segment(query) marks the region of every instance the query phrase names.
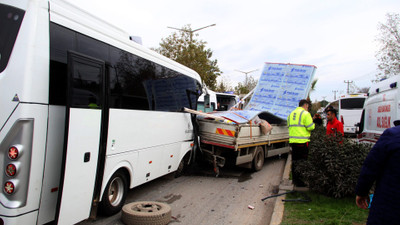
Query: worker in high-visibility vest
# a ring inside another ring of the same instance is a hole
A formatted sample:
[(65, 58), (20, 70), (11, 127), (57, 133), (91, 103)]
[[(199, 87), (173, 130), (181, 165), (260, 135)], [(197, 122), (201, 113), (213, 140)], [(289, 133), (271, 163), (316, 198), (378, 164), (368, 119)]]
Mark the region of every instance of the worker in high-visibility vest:
[(306, 160), (308, 157), (308, 147), (310, 139), (311, 132), (316, 127), (310, 114), (307, 109), (312, 105), (308, 100), (303, 99), (299, 101), (299, 106), (295, 110), (291, 112), (287, 119), (287, 123), (289, 131), (289, 142), (291, 147), (292, 159), (292, 177), (294, 185), (299, 186), (305, 186), (304, 182), (300, 179), (300, 172), (295, 169), (300, 159), (301, 160)]

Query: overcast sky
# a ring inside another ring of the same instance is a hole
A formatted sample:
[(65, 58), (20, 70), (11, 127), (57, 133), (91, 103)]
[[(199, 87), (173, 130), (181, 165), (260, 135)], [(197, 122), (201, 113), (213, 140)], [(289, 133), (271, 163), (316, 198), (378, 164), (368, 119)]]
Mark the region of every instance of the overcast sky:
[(307, 64), (317, 66), (315, 76), (318, 80), (316, 90), (311, 96), (312, 100), (321, 100), (325, 97), (327, 101), (332, 101), (334, 97), (333, 91), (338, 90), (337, 96), (346, 93), (347, 86), (344, 81), (353, 81), (357, 87), (369, 87), (377, 72), (377, 62), (375, 55), (378, 46), (375, 40), (379, 32), (377, 28), (379, 22), (386, 23), (386, 13), (400, 13), (400, 0), (279, 0), (249, 0), (245, 1), (231, 0), (200, 0), (196, 1), (182, 0), (159, 0), (155, 1), (117, 0), (69, 0), (88, 11), (105, 20), (122, 28), (132, 35), (141, 37), (144, 47), (158, 47), (162, 38), (166, 38), (175, 31), (166, 27), (180, 28), (190, 23), (192, 30), (216, 23), (216, 25), (199, 31), (197, 38), (207, 42), (207, 47), (211, 49), (214, 54), (212, 59), (217, 59), (219, 68), (223, 71), (222, 78), (229, 82), (232, 87), (244, 81), (245, 75), (235, 70), (248, 71), (259, 70), (249, 74), (258, 80), (265, 62)]

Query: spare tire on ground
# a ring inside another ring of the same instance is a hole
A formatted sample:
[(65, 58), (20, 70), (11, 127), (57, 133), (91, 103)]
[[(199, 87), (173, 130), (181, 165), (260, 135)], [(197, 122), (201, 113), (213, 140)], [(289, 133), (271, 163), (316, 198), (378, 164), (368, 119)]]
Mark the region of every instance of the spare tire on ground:
[(140, 202), (135, 202), (124, 205), (122, 209), (122, 215), (121, 219), (124, 224), (129, 225), (164, 225), (169, 223), (171, 219), (171, 208), (168, 204), (159, 202), (149, 201), (142, 201)]

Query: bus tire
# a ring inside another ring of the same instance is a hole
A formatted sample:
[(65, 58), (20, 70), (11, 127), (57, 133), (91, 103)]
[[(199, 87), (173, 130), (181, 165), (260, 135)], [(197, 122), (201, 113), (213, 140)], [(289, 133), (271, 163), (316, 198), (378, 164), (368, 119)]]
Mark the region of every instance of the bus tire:
[(185, 161), (186, 160), (182, 159), (179, 164), (177, 169), (174, 174), (174, 177), (177, 178), (181, 176), (182, 176), (183, 173), (185, 168)]
[(186, 172), (188, 160), (189, 160), (189, 155), (190, 157), (189, 153), (184, 157), (183, 157), (179, 164), (177, 169), (174, 173), (174, 177), (177, 178), (181, 176)]
[(149, 201), (143, 201), (139, 202), (135, 202), (127, 204), (122, 208), (122, 214), (121, 219), (124, 224), (129, 225), (133, 225), (137, 224), (144, 225), (164, 225), (169, 223), (171, 219), (171, 208), (168, 204), (159, 202)]
[(119, 212), (123, 206), (125, 202), (127, 194), (128, 188), (128, 184), (127, 179), (125, 175), (122, 171), (118, 171), (113, 174), (106, 187), (103, 194), (102, 200), (99, 205), (99, 209), (101, 214), (106, 216), (110, 216), (115, 214)]
[(256, 147), (255, 154), (253, 159), (253, 163), (252, 167), (253, 171), (258, 171), (262, 169), (264, 162), (264, 152), (261, 146), (257, 146), (259, 147)]

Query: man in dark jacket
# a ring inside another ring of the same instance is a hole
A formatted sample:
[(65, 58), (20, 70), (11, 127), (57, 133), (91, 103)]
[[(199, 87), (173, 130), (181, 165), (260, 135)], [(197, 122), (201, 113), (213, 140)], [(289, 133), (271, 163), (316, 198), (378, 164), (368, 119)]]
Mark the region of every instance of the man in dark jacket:
[(364, 209), (368, 209), (368, 194), (374, 182), (376, 181), (376, 187), (372, 201), (367, 224), (400, 224), (400, 139), (400, 126), (390, 128), (386, 129), (369, 153), (364, 162), (358, 181), (356, 188), (356, 202), (357, 206)]

